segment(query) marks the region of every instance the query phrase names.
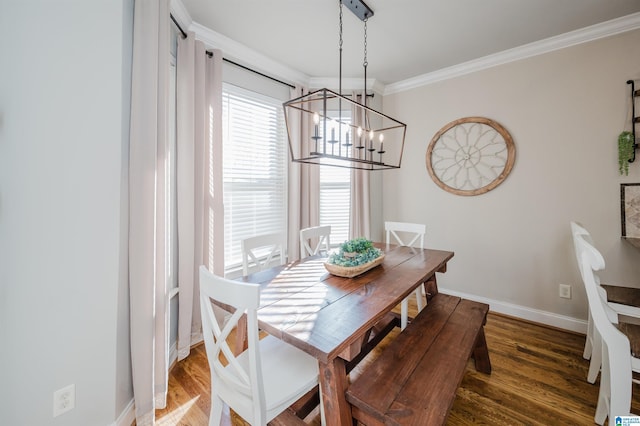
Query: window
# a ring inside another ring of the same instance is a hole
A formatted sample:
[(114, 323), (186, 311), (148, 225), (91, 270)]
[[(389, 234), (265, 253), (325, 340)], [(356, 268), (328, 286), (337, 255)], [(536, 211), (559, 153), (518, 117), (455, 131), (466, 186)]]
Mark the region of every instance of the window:
[(333, 247), (349, 239), (350, 192), (350, 185), (351, 169), (342, 167), (324, 166), (320, 166), (320, 226), (331, 225), (331, 240)]
[(225, 83), (223, 87), (223, 178), (225, 229), (225, 271), (229, 272), (242, 266), (242, 257), (240, 241), (245, 238), (257, 235), (276, 232), (286, 232), (287, 219), (287, 146), (282, 101)]
[[(331, 245), (336, 246), (349, 239), (350, 193), (351, 169), (333, 166), (326, 166), (322, 165), (320, 168), (320, 226), (331, 225)], [(338, 129), (334, 126), (334, 122), (330, 122), (328, 129), (334, 129), (337, 133)], [(350, 117), (345, 118), (344, 116), (340, 118), (344, 122), (350, 122)], [(350, 139), (353, 140), (353, 134)]]

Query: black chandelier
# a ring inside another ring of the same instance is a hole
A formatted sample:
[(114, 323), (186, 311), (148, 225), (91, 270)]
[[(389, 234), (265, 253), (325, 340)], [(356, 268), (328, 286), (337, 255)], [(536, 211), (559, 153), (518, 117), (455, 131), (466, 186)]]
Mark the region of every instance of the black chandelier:
[[(308, 93), (284, 103), (285, 118), (292, 161), (296, 162), (327, 165), (367, 170), (382, 170), (400, 167), (406, 132), (405, 124), (367, 106), (367, 22), (374, 12), (361, 0), (339, 0), (340, 14), (339, 51), (340, 63), (338, 92), (325, 88)], [(343, 4), (347, 6), (356, 16), (364, 22), (364, 95), (360, 103), (357, 98), (350, 98), (342, 94), (342, 16)]]

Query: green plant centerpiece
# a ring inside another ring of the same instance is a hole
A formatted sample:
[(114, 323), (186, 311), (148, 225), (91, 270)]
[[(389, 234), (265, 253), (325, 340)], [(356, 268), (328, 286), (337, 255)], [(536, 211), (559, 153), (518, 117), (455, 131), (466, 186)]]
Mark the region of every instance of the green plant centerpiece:
[(332, 274), (345, 277), (352, 277), (363, 273), (381, 263), (384, 257), (383, 251), (375, 247), (372, 242), (363, 237), (359, 237), (345, 242), (341, 244), (338, 251), (331, 254), (325, 264), (326, 269)]
[(628, 175), (629, 165), (630, 160), (634, 159), (635, 141), (632, 132), (626, 131), (622, 131), (618, 137), (618, 150), (619, 172), (621, 176), (623, 174)]

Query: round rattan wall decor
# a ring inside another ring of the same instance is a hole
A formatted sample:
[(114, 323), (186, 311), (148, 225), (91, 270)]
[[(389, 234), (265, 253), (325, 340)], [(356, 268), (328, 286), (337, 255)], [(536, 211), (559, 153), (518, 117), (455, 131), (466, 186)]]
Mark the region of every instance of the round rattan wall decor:
[(503, 182), (511, 171), (515, 161), (515, 147), (512, 137), (505, 128), (498, 123), (490, 119), (482, 117), (467, 117), (450, 122), (436, 133), (429, 144), (426, 155), (426, 165), (429, 175), (438, 186), (451, 193), (464, 196), (479, 195), (487, 192), (493, 189)]

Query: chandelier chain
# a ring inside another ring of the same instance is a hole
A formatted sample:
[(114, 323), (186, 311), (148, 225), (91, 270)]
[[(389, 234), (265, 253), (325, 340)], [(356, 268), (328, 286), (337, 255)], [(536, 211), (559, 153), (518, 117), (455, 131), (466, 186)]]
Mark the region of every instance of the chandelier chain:
[(339, 0), (340, 5), (339, 12), (339, 45), (340, 49), (342, 49), (343, 43), (343, 5), (341, 1)]
[(365, 18), (364, 21), (364, 57), (363, 66), (366, 67), (368, 66), (367, 53), (367, 24), (368, 18)]

